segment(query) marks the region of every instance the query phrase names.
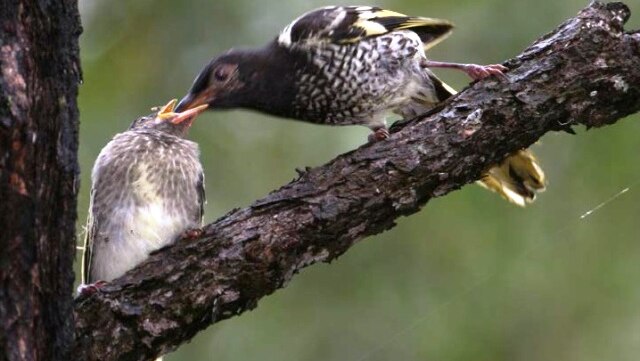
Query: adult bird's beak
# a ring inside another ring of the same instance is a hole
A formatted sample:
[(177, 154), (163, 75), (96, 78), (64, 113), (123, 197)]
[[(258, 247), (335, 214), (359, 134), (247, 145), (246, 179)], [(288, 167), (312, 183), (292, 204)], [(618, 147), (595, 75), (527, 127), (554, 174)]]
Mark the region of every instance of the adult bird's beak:
[(188, 93), (184, 98), (180, 101), (175, 109), (176, 112), (180, 112), (208, 104), (208, 92), (205, 91), (199, 94)]
[(194, 96), (190, 93), (189, 93), (181, 99), (177, 106), (176, 110), (179, 112), (184, 110), (189, 109), (189, 105), (193, 102), (194, 98)]
[(202, 104), (181, 112), (179, 112), (177, 107), (176, 110), (177, 116), (171, 119), (172, 124), (179, 124), (185, 121), (190, 120), (194, 118), (208, 108), (208, 104)]
[(161, 107), (156, 116), (156, 117), (170, 121), (174, 124), (179, 124), (185, 121), (190, 120), (194, 118), (208, 107), (208, 104), (203, 104), (181, 112), (176, 109), (177, 99), (172, 99), (165, 105)]

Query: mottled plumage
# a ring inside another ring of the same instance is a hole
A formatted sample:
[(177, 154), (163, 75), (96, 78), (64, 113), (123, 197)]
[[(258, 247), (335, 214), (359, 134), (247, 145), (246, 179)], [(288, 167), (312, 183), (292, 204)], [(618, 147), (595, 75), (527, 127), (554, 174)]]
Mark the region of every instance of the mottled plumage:
[[(487, 66), (434, 62), (427, 59), (425, 50), (442, 40), (452, 31), (452, 24), (445, 20), (409, 16), (375, 7), (359, 6), (332, 6), (311, 11), (294, 20), (277, 37), (261, 49), (233, 49), (215, 58), (200, 72), (188, 94), (183, 98), (176, 109), (181, 110), (207, 103), (211, 109), (244, 108), (261, 111), (269, 114), (321, 124), (338, 125), (364, 125), (373, 130), (370, 140), (381, 140), (388, 136), (385, 119), (389, 113), (395, 113), (406, 119), (424, 113), (456, 92), (434, 75), (430, 67), (460, 68), (476, 79), (492, 75), (503, 75), (504, 66), (499, 65)], [(526, 178), (536, 178), (544, 182), (544, 176), (537, 165), (520, 171), (537, 173)], [(510, 193), (495, 189), (505, 182), (491, 182), (487, 187), (504, 195)], [(517, 204), (527, 203), (522, 199), (506, 198)], [(496, 176), (508, 178), (509, 174), (488, 175), (486, 179)], [(528, 192), (521, 197), (531, 198)], [(514, 164), (526, 164), (517, 160)]]
[(212, 108), (227, 108), (244, 107), (286, 117), (322, 124), (342, 125), (359, 124), (375, 129), (385, 127), (385, 116), (390, 112), (408, 115), (427, 109), (439, 101), (437, 91), (444, 86), (430, 70), (424, 68), (425, 46), (437, 43), (451, 31), (452, 25), (445, 20), (411, 17), (381, 9), (368, 7), (327, 7), (305, 14), (284, 29), (278, 37), (263, 48), (255, 50), (234, 49), (213, 60), (199, 75), (190, 92), (178, 106), (178, 110), (208, 102)]
[(146, 258), (149, 253), (171, 243), (186, 230), (201, 227), (205, 202), (203, 172), (199, 159), (198, 144), (183, 138), (195, 117), (205, 106), (180, 113), (172, 113), (176, 102), (172, 101), (155, 114), (137, 119), (127, 131), (117, 134), (101, 151), (93, 167), (90, 205), (86, 231), (83, 265), (83, 283), (93, 283), (97, 281), (109, 281), (120, 276)]

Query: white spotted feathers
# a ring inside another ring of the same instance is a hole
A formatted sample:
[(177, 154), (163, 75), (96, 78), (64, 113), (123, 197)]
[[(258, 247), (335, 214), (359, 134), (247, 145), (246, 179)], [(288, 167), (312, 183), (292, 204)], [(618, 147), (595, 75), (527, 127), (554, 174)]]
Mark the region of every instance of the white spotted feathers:
[(429, 70), (420, 65), (426, 60), (425, 49), (445, 38), (452, 30), (452, 24), (446, 20), (408, 16), (395, 12), (374, 7), (333, 6), (318, 9), (302, 15), (285, 28), (278, 37), (277, 44), (293, 53), (298, 54), (305, 60), (296, 70), (296, 95), (294, 101), (295, 117), (313, 122), (328, 124), (361, 124), (373, 129), (384, 128), (386, 113), (393, 112), (409, 117), (426, 110), (450, 95), (439, 96), (437, 89), (443, 87), (442, 82)]

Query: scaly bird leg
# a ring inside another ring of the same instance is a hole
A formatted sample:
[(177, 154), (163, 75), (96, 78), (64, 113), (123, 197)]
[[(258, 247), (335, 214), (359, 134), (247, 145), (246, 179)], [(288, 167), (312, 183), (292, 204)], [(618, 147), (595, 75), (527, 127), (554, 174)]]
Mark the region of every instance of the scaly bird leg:
[(90, 284), (82, 284), (78, 286), (77, 291), (78, 295), (81, 296), (89, 296), (96, 293), (100, 291), (100, 287), (101, 288), (107, 284), (107, 282), (102, 280), (99, 280), (95, 282)]
[(368, 136), (368, 140), (371, 144), (372, 143), (379, 141), (386, 140), (390, 135), (390, 134), (386, 126), (385, 126), (377, 128), (371, 130), (374, 132), (372, 133)]
[(475, 64), (467, 64), (443, 62), (433, 61), (425, 59), (420, 65), (424, 68), (445, 68), (458, 69), (463, 71), (473, 79), (475, 80), (479, 80), (487, 77), (493, 75), (500, 77), (506, 80), (508, 79), (503, 73), (508, 70), (508, 68), (500, 64), (481, 65)]
[(193, 240), (199, 238), (204, 232), (205, 231), (201, 228), (191, 228), (182, 232), (178, 238), (178, 240), (184, 239), (185, 240)]

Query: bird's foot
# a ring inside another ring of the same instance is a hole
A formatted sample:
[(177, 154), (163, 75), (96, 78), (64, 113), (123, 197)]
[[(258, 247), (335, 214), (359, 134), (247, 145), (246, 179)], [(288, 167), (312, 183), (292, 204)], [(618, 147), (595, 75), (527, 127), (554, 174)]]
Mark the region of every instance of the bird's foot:
[(188, 240), (193, 240), (199, 238), (204, 232), (205, 231), (201, 228), (190, 228), (192, 229), (188, 229), (181, 233), (180, 237), (177, 239)]
[(510, 69), (500, 64), (478, 65), (480, 64), (467, 64), (443, 62), (424, 60), (421, 64), (422, 67), (437, 68), (450, 68), (462, 70), (470, 77), (474, 80), (480, 80), (490, 76), (494, 75), (507, 81), (508, 79), (504, 73)]
[(378, 128), (374, 130), (373, 131), (368, 137), (368, 142), (373, 143), (380, 141), (385, 140), (389, 138), (390, 134), (387, 128), (383, 127), (384, 128)]
[(90, 284), (82, 284), (78, 286), (77, 291), (78, 295), (81, 296), (89, 296), (94, 294), (100, 291), (101, 288), (108, 284), (107, 282), (102, 280), (99, 280), (95, 282)]
[(508, 80), (504, 72), (509, 69), (500, 64), (481, 65), (475, 64), (463, 64), (462, 70), (466, 72), (472, 79), (476, 80), (480, 80), (493, 75), (503, 79)]

